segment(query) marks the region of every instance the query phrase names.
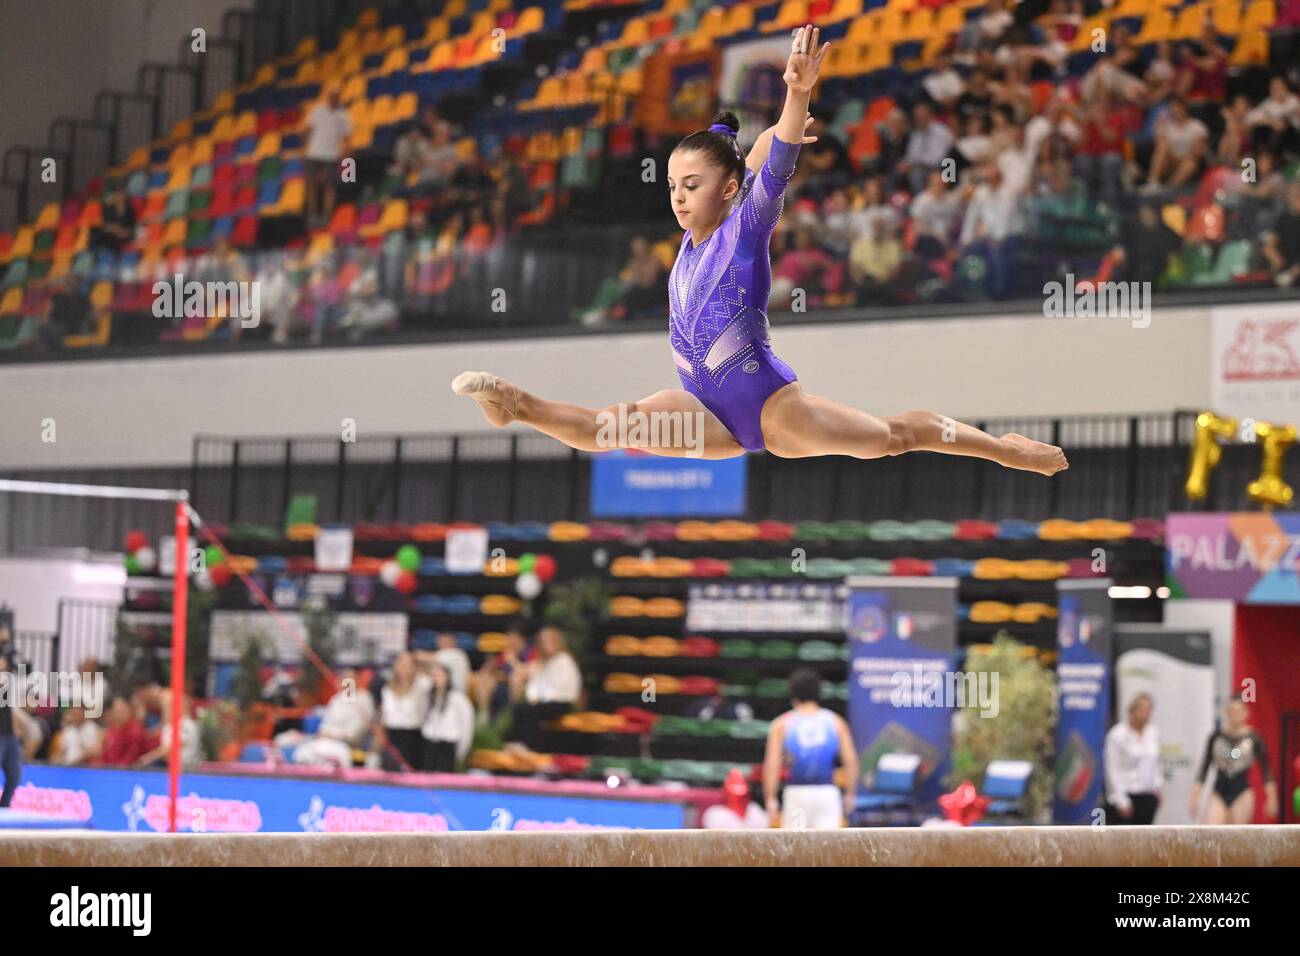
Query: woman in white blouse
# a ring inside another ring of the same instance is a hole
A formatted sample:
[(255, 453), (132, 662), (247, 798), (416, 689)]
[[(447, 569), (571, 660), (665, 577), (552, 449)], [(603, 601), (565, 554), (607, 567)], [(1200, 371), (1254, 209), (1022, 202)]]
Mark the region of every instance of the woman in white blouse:
[(1106, 822), (1111, 824), (1148, 825), (1152, 823), (1162, 797), (1163, 780), (1159, 764), (1160, 746), (1157, 730), (1150, 720), (1153, 709), (1153, 699), (1149, 694), (1140, 693), (1129, 702), (1127, 719), (1113, 726), (1106, 736), (1104, 760), (1106, 797)]
[(557, 627), (547, 625), (537, 633), (537, 657), (511, 674), (511, 690), (515, 703), (512, 721), (512, 737), (531, 749), (538, 750), (538, 735), (542, 724), (570, 711), (582, 692), (582, 677), (579, 667), (567, 648), (563, 632)]
[(429, 705), (422, 729), (425, 746), (424, 769), (433, 772), (453, 772), (468, 756), (475, 728), (474, 708), (467, 695), (453, 686), (449, 671), (441, 662), (433, 661), (429, 673), (432, 680), (432, 689), (428, 698)]
[[(430, 693), (433, 683), (429, 676), (417, 671), (413, 655), (404, 651), (394, 660), (391, 679), (383, 687), (381, 693), (381, 729), (383, 736), (410, 769), (420, 769), (423, 761), (424, 740), (421, 731), (429, 707)], [(384, 766), (388, 769), (401, 769), (388, 748), (383, 748)]]

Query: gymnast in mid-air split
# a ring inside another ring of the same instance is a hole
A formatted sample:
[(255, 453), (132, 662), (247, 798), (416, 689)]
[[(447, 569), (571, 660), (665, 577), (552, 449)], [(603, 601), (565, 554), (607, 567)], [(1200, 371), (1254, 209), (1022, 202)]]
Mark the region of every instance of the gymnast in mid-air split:
[[(732, 113), (719, 113), (711, 127), (686, 136), (670, 155), (667, 179), (672, 210), (685, 232), (669, 283), (670, 343), (682, 388), (662, 390), (634, 403), (597, 410), (544, 399), (488, 372), (463, 372), (452, 381), (453, 392), (475, 399), (491, 424), (503, 427), (517, 420), (578, 450), (597, 451), (634, 446), (658, 455), (726, 458), (761, 449), (786, 458), (841, 455), (870, 459), (922, 450), (986, 459), (1007, 467), (1051, 476), (1069, 466), (1061, 449), (1014, 433), (996, 437), (931, 411), (911, 411), (883, 419), (803, 390), (794, 372), (772, 352), (766, 310), (771, 284), (769, 242), (781, 212), (785, 187), (793, 174), (801, 144), (815, 140), (805, 136), (811, 92), (830, 44), (819, 47), (819, 30), (810, 25), (796, 30), (784, 76), (788, 94), (778, 123), (760, 135), (746, 158), (737, 142), (739, 122)], [(703, 424), (702, 442), (678, 443), (637, 442), (637, 431), (619, 445), (608, 444), (610, 416), (635, 414), (644, 418), (696, 416)]]

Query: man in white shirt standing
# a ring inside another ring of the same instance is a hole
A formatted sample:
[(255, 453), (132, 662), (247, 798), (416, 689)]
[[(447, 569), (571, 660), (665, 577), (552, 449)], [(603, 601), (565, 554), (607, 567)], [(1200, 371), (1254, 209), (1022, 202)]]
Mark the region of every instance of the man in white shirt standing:
[[(341, 105), (338, 91), (336, 87), (327, 93), (325, 99), (315, 105), (306, 117), (307, 137), (305, 152), (307, 171), (307, 214), (309, 222), (316, 220), (318, 214), (327, 219), (332, 213), (336, 197), (336, 184), (340, 175), (339, 165), (347, 139), (351, 135), (352, 125), (348, 112)], [(323, 209), (320, 203), (320, 190), (323, 183), (325, 198)]]
[(1153, 711), (1153, 699), (1149, 694), (1140, 693), (1129, 702), (1127, 720), (1117, 723), (1107, 734), (1104, 753), (1106, 804), (1105, 823), (1128, 825), (1151, 825), (1161, 800), (1163, 780), (1159, 764), (1160, 748), (1157, 729), (1150, 719)]

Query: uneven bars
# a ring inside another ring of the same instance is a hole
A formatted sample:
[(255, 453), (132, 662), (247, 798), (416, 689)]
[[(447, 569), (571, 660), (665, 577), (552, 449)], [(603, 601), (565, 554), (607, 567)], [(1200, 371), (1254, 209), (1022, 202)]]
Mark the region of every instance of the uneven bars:
[(172, 705), (169, 717), (171, 737), (168, 756), (169, 832), (176, 833), (181, 761), (181, 709), (184, 703), (185, 689), (186, 620), (188, 597), (188, 542), (189, 518), (193, 513), (188, 504), (188, 491), (181, 489), (162, 489), (0, 479), (0, 492), (5, 492), (113, 499), (175, 502), (175, 524), (176, 554), (173, 581), (171, 684)]
[(165, 489), (111, 486), (0, 479), (0, 492), (10, 492), (85, 497), (163, 501), (188, 501), (188, 491), (181, 489)]

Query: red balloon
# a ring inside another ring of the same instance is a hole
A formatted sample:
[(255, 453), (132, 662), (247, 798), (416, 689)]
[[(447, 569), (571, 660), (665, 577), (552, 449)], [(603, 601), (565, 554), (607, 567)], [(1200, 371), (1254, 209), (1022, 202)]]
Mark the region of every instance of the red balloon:
[(555, 560), (550, 554), (540, 554), (536, 556), (534, 564), (533, 571), (543, 583), (549, 582), (555, 575), (557, 570), (557, 565)]
[(413, 572), (409, 571), (403, 571), (397, 578), (395, 586), (396, 590), (404, 594), (408, 594), (412, 593), (416, 590), (418, 583), (417, 575)]
[(213, 583), (217, 587), (223, 587), (231, 581), (232, 573), (228, 565), (225, 563), (211, 567), (208, 571), (209, 576)]
[(126, 535), (125, 542), (125, 549), (128, 554), (148, 546), (148, 537), (143, 531), (137, 530), (132, 530)]

